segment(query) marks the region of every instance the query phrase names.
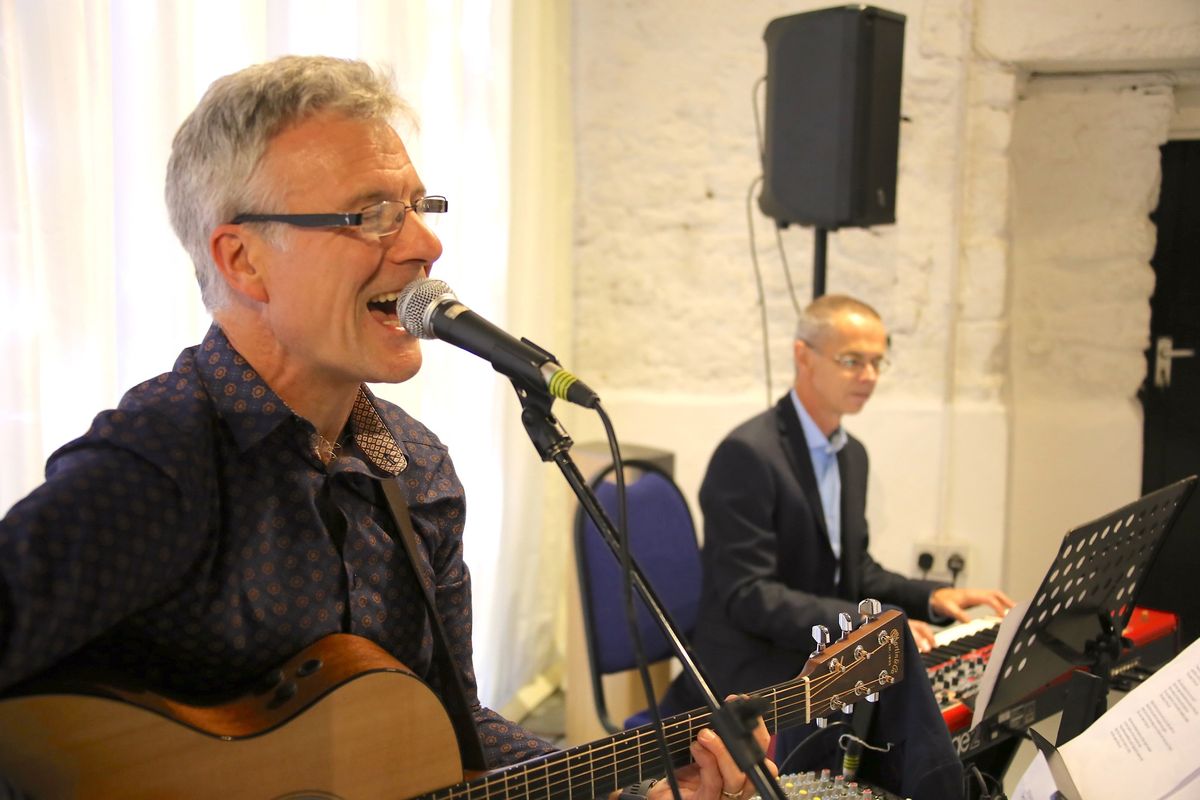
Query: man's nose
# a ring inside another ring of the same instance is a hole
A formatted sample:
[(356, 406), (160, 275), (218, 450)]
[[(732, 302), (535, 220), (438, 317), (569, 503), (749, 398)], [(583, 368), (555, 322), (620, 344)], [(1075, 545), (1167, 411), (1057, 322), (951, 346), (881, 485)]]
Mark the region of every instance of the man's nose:
[(443, 253), (443, 246), (440, 239), (433, 230), (424, 216), (414, 213), (409, 213), (402, 227), (393, 237), (388, 246), (388, 257), (394, 261), (421, 260), (432, 263)]

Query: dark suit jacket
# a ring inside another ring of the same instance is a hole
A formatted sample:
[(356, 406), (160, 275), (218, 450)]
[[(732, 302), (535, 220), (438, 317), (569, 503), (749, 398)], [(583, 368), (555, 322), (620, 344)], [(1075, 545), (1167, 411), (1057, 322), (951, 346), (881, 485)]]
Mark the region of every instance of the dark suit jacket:
[(868, 553), (868, 529), (865, 514), (868, 462), (864, 446), (852, 436), (838, 456), (842, 488), (841, 526), (842, 550), (840, 581), (834, 584), (836, 561), (830, 545), (814, 472), (800, 420), (787, 394), (773, 408), (741, 424), (716, 448), (699, 493), (704, 520), (703, 593), (692, 648), (718, 695), (754, 691), (796, 677), (815, 646), (810, 632), (815, 624), (826, 624), (836, 640), (838, 612), (850, 612), (858, 625), (857, 602), (868, 596), (904, 610), (910, 617), (927, 620), (930, 591), (944, 584), (911, 579), (883, 568)]
[[(836, 562), (828, 539), (818, 489), (802, 427), (789, 395), (768, 411), (740, 425), (716, 448), (699, 494), (704, 517), (703, 584), (700, 609), (691, 645), (695, 656), (719, 700), (732, 692), (753, 692), (797, 677), (815, 646), (810, 634), (813, 624), (826, 624), (836, 639), (838, 612), (849, 612), (858, 625), (857, 602), (868, 596), (902, 609), (911, 617), (927, 620), (929, 593), (942, 584), (910, 579), (882, 568), (869, 554), (865, 510), (868, 465), (865, 448), (852, 436), (840, 453), (842, 554), (840, 580), (834, 583)], [(962, 771), (911, 636), (905, 635), (905, 678), (882, 693), (867, 740), (888, 747), (887, 753), (863, 753), (862, 779), (916, 800), (950, 800), (963, 797)], [(776, 741), (776, 761), (790, 772), (843, 766), (836, 735), (809, 737), (816, 731), (811, 725), (782, 730)], [(683, 674), (670, 687), (659, 708), (669, 715), (702, 705), (703, 697)]]

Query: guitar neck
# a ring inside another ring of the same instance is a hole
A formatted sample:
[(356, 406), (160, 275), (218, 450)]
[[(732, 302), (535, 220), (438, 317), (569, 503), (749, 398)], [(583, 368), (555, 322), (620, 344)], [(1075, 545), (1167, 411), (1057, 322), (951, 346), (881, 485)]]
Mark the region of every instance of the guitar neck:
[[(422, 800), (489, 800), (513, 798), (544, 800), (595, 798), (631, 783), (665, 774), (664, 756), (653, 725), (646, 725), (603, 740), (537, 759), (423, 796)], [(813, 721), (865, 699), (903, 678), (901, 638), (902, 615), (891, 609), (811, 655), (800, 677), (759, 692), (754, 696), (765, 702), (763, 717), (769, 732)], [(711, 726), (712, 713), (705, 708), (669, 717), (663, 721), (667, 758), (676, 767), (690, 762), (690, 745), (701, 729)]]
[[(653, 724), (617, 733), (610, 738), (520, 764), (506, 770), (428, 794), (421, 800), (476, 800), (480, 798), (597, 798), (628, 784), (665, 774), (665, 767)], [(769, 731), (811, 721), (808, 678), (800, 678), (779, 685), (756, 695), (770, 705), (764, 716)], [(711, 726), (711, 712), (698, 709), (664, 719), (663, 726), (671, 764), (677, 767), (691, 762), (690, 745), (701, 729)]]

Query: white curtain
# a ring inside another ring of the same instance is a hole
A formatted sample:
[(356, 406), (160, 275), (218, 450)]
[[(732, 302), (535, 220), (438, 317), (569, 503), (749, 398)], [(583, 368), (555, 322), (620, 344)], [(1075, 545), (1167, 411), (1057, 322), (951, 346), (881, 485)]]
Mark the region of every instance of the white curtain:
[[(209, 325), (188, 259), (169, 227), (162, 197), (166, 162), (173, 133), (213, 78), (284, 53), (353, 57), (392, 67), (401, 92), (421, 114), (421, 132), (408, 146), (429, 190), (450, 197), (451, 212), (439, 228), (446, 254), (434, 269), (472, 308), (503, 325), (506, 305), (509, 204), (510, 9), (508, 0), (190, 0), (0, 0), (0, 387), (0, 438), (8, 448), (0, 478), (0, 510), (5, 510), (40, 482), (45, 459), (55, 448), (83, 432), (98, 409), (113, 407), (127, 387), (169, 369), (179, 351), (197, 342)], [(446, 440), (468, 491), (467, 555), (475, 580), (476, 632), (508, 627), (507, 611), (495, 602), (505, 489), (500, 415), (513, 412), (499, 397), (507, 389), (485, 363), (436, 341), (426, 345), (426, 367), (414, 381), (399, 387), (376, 387), (381, 395), (404, 405)], [(476, 634), (476, 663), (483, 701), (502, 705), (523, 680), (511, 667), (520, 639)], [(505, 663), (505, 686), (492, 682), (498, 663)]]

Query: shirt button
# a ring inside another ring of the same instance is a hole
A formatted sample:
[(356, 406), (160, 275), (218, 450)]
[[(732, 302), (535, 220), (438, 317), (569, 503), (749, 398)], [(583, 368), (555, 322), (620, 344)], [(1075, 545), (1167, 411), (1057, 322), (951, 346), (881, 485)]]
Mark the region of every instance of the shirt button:
[(354, 581), (354, 589), (361, 589), (363, 584), (362, 578), (359, 576), (355, 576)]

